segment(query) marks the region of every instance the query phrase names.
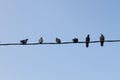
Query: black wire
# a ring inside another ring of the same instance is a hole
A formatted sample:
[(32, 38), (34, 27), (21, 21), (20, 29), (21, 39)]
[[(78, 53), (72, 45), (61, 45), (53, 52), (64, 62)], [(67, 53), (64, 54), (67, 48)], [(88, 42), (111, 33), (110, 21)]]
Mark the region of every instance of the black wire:
[[(29, 43), (23, 45), (44, 45), (46, 44), (55, 45), (59, 43), (49, 42), (47, 43), (41, 43), (43, 44), (37, 43)], [(4, 46), (13, 45), (22, 45), (24, 44), (18, 43), (7, 43), (3, 44), (0, 44), (0, 46)], [(72, 42), (62, 42), (59, 44), (72, 44), (83, 43), (87, 43), (84, 41), (80, 41), (76, 43)], [(120, 40), (106, 40), (103, 42), (120, 42)], [(90, 41), (90, 43), (100, 43), (100, 41)]]

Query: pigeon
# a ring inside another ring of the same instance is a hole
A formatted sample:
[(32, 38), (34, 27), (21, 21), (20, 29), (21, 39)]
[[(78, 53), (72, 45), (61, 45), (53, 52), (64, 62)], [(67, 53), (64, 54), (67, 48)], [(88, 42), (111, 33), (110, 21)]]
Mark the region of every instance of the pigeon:
[(62, 41), (58, 38), (56, 38), (56, 43), (60, 44), (61, 42)]
[(28, 40), (29, 39), (25, 39), (20, 41), (22, 43), (20, 44), (26, 45)]
[(100, 42), (101, 46), (105, 46), (104, 45), (105, 38), (103, 34), (101, 34), (100, 38)]
[(86, 47), (89, 47), (90, 39), (90, 35), (88, 34), (86, 38)]
[(74, 38), (73, 40), (72, 38), (73, 43), (78, 43), (78, 38)]
[(43, 39), (42, 36), (39, 40), (39, 43), (42, 44), (43, 43)]

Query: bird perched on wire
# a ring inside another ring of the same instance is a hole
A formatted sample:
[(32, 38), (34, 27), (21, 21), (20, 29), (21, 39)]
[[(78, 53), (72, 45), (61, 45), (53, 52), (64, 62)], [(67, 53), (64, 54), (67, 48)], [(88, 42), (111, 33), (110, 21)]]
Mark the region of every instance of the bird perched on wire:
[(39, 40), (39, 43), (42, 44), (43, 43), (43, 39), (42, 36)]
[(74, 38), (72, 39), (73, 43), (78, 43), (78, 38)]
[(29, 39), (25, 39), (20, 41), (22, 43), (20, 44), (26, 45), (28, 40)]
[(105, 38), (103, 34), (101, 34), (100, 38), (100, 42), (101, 46), (105, 46), (104, 45)]
[(56, 38), (56, 43), (60, 44), (61, 42), (62, 41), (58, 38)]
[(90, 35), (88, 34), (86, 38), (86, 47), (89, 47), (90, 39)]

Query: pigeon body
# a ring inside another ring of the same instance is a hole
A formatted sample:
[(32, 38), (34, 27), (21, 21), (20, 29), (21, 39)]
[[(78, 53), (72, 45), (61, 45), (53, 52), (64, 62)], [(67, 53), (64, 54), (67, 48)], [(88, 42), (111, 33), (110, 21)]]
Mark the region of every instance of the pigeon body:
[(39, 40), (39, 43), (42, 44), (43, 43), (43, 39), (42, 36)]
[(90, 35), (88, 34), (86, 38), (86, 47), (89, 47), (90, 39)]
[(100, 42), (101, 46), (105, 46), (104, 45), (105, 38), (103, 34), (101, 34), (100, 38)]
[(78, 38), (74, 38), (73, 41), (73, 43), (78, 43)]
[(58, 38), (56, 38), (56, 43), (60, 44), (61, 42), (62, 41)]
[(26, 45), (28, 40), (29, 39), (27, 39), (19, 41), (22, 43), (20, 44)]

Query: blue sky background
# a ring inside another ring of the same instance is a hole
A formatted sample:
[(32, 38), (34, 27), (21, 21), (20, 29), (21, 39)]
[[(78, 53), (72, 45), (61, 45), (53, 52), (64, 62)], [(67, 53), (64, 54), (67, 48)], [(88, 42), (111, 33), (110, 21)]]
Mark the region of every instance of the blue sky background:
[[(38, 42), (38, 40), (41, 36), (44, 38), (44, 42), (55, 42), (55, 38), (58, 37), (63, 41), (71, 41), (73, 37), (78, 37), (80, 41), (84, 41), (87, 34), (90, 34), (91, 40), (99, 40), (100, 33), (104, 33), (106, 39), (120, 39), (120, 0), (0, 0), (0, 43), (13, 43), (11, 42), (19, 43), (19, 40), (29, 38), (29, 42)], [(105, 47), (100, 47), (99, 43), (94, 44), (90, 44), (90, 48), (85, 48), (85, 44), (79, 44), (57, 45), (46, 45), (24, 46), (0, 46), (0, 80), (120, 80), (120, 53), (119, 46), (120, 48), (120, 43), (105, 43)]]

